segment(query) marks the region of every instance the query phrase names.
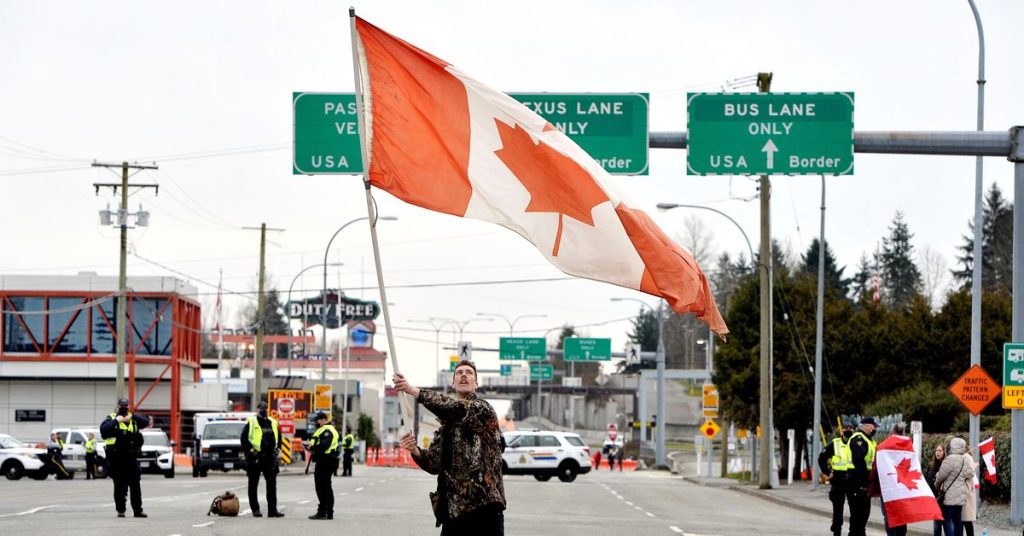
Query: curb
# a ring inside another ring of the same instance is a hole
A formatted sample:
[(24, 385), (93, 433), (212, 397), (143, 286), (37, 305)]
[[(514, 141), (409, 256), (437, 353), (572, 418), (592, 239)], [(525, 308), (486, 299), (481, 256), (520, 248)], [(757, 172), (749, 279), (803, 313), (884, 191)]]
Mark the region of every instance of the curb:
[[(793, 509), (818, 515), (831, 520), (832, 510), (808, 505), (782, 497), (773, 495), (769, 491), (765, 491), (738, 484), (706, 484), (699, 479), (692, 477), (684, 477), (684, 481), (703, 486), (730, 489), (759, 499)], [(933, 534), (931, 530), (908, 526), (908, 534), (916, 534), (924, 536), (929, 536)], [(868, 519), (867, 526), (885, 532), (884, 522), (877, 519)], [(844, 513), (844, 522), (849, 523), (849, 513)]]

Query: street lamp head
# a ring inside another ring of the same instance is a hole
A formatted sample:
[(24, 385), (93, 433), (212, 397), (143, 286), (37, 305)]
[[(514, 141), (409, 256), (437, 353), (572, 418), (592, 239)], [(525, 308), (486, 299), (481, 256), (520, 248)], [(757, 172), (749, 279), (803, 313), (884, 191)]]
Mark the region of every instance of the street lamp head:
[(675, 203), (658, 203), (656, 206), (659, 210), (664, 211), (672, 209), (680, 207), (679, 206), (679, 205)]
[(393, 216), (380, 216), (376, 219), (380, 220), (391, 221), (397, 221), (399, 217)]

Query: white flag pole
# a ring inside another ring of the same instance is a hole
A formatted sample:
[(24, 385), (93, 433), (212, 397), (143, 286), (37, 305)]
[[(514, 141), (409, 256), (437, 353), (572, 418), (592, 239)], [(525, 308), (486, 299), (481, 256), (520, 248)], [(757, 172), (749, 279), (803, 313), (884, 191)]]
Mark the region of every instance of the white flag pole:
[[(378, 240), (376, 230), (377, 216), (376, 209), (371, 194), (371, 186), (369, 178), (369, 165), (370, 165), (365, 115), (367, 108), (364, 104), (362, 66), (360, 50), (360, 43), (356, 26), (355, 9), (350, 7), (350, 29), (351, 33), (355, 91), (357, 111), (357, 121), (363, 165), (363, 179), (376, 272), (389, 349), (393, 370), (396, 374), (400, 372), (396, 353), (386, 290), (383, 277)], [(414, 412), (405, 392), (399, 394), (402, 401), (403, 416), (404, 422), (411, 426)]]
[(222, 373), (223, 351), (224, 345), (223, 338), (222, 315), (222, 278), (223, 280), (222, 268), (220, 271), (218, 286), (216, 308), (216, 318), (218, 337), (218, 349), (217, 372), (216, 378), (219, 386), (222, 380)]

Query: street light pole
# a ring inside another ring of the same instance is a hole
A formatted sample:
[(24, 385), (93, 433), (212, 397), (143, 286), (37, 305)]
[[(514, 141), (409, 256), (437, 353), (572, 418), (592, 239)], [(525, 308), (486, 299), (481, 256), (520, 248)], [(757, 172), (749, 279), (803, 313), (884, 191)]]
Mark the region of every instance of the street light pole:
[[(658, 342), (656, 354), (657, 385), (656, 406), (657, 416), (655, 435), (656, 433), (655, 448), (655, 466), (666, 466), (665, 445), (665, 426), (666, 422), (665, 405), (665, 352), (663, 331), (664, 323), (662, 311), (664, 301), (660, 300), (657, 310), (652, 307), (641, 299), (612, 297), (611, 301), (635, 301), (646, 307), (656, 316), (658, 324)], [(639, 418), (642, 428), (641, 442), (646, 434), (646, 415), (640, 415)]]
[[(483, 322), (484, 321), (492, 321), (492, 318), (471, 318), (464, 321), (460, 322), (451, 318), (441, 317), (430, 317), (430, 321), (442, 321), (453, 324), (459, 330), (459, 339), (457, 342), (464, 342), (463, 335), (465, 326), (472, 322), (477, 321)], [(444, 391), (447, 394), (447, 383), (443, 383)]]
[[(972, 298), (970, 361), (971, 366), (980, 365), (981, 339), (983, 243), (983, 158), (977, 155), (976, 160), (974, 231), (973, 235)], [(977, 84), (978, 93), (977, 100), (977, 131), (984, 131), (984, 94), (985, 80), (984, 67), (985, 53), (983, 28), (979, 12), (973, 0), (968, 0), (976, 23), (979, 43), (979, 58)], [(971, 413), (969, 417), (969, 444), (974, 453), (980, 439), (980, 417)], [(979, 490), (972, 490), (977, 499)], [(976, 454), (974, 459), (979, 459)]]
[[(323, 339), (321, 343), (321, 381), (326, 381), (327, 369), (327, 325), (328, 321), (327, 306), (327, 270), (328, 258), (331, 245), (340, 232), (350, 225), (359, 221), (369, 220), (368, 216), (356, 218), (346, 223), (336, 230), (327, 244), (325, 250), (323, 266), (322, 307), (321, 311), (322, 333)], [(397, 220), (397, 217), (391, 216), (379, 216), (377, 220), (387, 220), (392, 221)], [(339, 329), (341, 324), (341, 316), (339, 311), (338, 317)]]
[[(288, 317), (288, 335), (289, 337), (287, 359), (287, 367), (288, 375), (291, 376), (292, 372), (292, 366), (293, 352), (291, 340), (292, 333), (291, 326), (291, 319), (286, 310), (286, 317)], [(289, 287), (286, 306), (286, 308), (291, 301), (291, 296), (293, 287), (295, 283), (302, 274), (311, 269), (322, 266), (319, 264), (304, 267), (293, 279)], [(331, 263), (330, 266), (342, 266), (344, 263)], [(303, 337), (305, 337), (304, 329), (303, 327)]]

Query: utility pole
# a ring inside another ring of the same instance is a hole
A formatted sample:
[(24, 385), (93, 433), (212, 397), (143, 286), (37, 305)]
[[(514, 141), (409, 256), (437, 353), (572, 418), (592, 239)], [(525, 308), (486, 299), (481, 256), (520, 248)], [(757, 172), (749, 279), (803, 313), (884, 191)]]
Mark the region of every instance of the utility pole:
[(126, 394), (125, 385), (125, 372), (127, 332), (126, 327), (128, 322), (126, 294), (127, 290), (126, 281), (126, 271), (128, 216), (128, 191), (130, 187), (143, 189), (148, 188), (154, 188), (158, 194), (158, 184), (129, 184), (129, 170), (158, 169), (155, 164), (148, 165), (124, 162), (118, 164), (93, 162), (91, 166), (110, 168), (120, 167), (122, 171), (121, 183), (93, 183), (98, 196), (100, 187), (110, 187), (117, 196), (117, 189), (121, 188), (121, 198), (118, 216), (118, 223), (120, 231), (119, 283), (118, 292), (116, 330), (116, 395), (118, 399), (125, 398)]
[[(771, 264), (770, 195), (770, 178), (763, 174), (760, 178), (760, 267), (760, 375), (759, 424), (763, 435), (760, 446), (759, 489), (770, 489), (774, 440), (773, 439), (771, 398), (772, 394), (772, 358), (770, 332), (772, 327)], [(760, 93), (769, 93), (773, 73), (758, 73), (758, 89)]]
[[(254, 380), (253, 395), (251, 403), (251, 410), (256, 411), (261, 398), (262, 391), (263, 359), (264, 322), (265, 296), (264, 290), (265, 278), (265, 252), (267, 227), (263, 222), (259, 228), (251, 227), (242, 227), (246, 230), (260, 230), (260, 259), (258, 289), (258, 301), (256, 325), (257, 326), (254, 371)], [(268, 229), (272, 231), (281, 232), (285, 229)]]

